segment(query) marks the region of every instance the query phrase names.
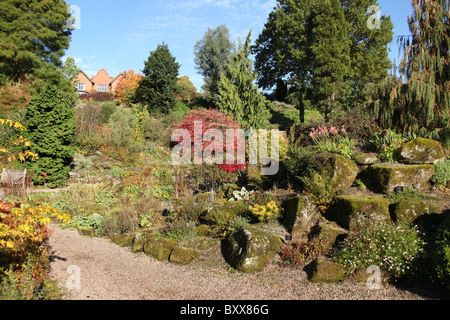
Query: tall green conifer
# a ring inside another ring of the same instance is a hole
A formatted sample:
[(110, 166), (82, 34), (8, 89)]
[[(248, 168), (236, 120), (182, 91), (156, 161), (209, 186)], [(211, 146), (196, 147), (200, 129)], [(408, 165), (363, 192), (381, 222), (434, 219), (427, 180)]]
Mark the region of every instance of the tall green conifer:
[(39, 158), (35, 161), (28, 163), (31, 169), (34, 173), (34, 183), (39, 184), (45, 183), (49, 187), (62, 187), (66, 185), (69, 177), (70, 167), (75, 149), (72, 142), (76, 132), (75, 111), (76, 95), (72, 92), (68, 92), (51, 84), (48, 84), (39, 89), (39, 93), (35, 94), (26, 110), (27, 137), (31, 143), (31, 151), (38, 154)]
[(251, 31), (247, 37), (244, 45), (240, 51), (233, 55), (226, 71), (221, 76), (218, 85), (219, 94), (218, 95), (218, 105), (220, 109), (238, 121), (241, 126), (247, 129), (251, 128), (256, 129), (267, 129), (269, 125), (270, 113), (267, 107), (267, 100), (259, 91), (254, 82), (258, 76), (253, 69), (253, 62), (248, 58), (251, 52), (250, 47), (250, 43)]
[(172, 56), (167, 44), (164, 43), (157, 46), (157, 49), (151, 52), (147, 61), (145, 61), (145, 67), (143, 71), (143, 77), (140, 82), (139, 86), (136, 90), (136, 96), (138, 101), (147, 104), (149, 112), (160, 112), (167, 113), (175, 105), (175, 97), (174, 93), (176, 92), (180, 65), (176, 61), (175, 57)]
[(61, 65), (61, 58), (64, 54), (64, 50), (68, 49), (71, 37), (71, 31), (67, 22), (70, 16), (66, 2), (62, 0), (2, 0), (0, 14), (0, 76), (1, 80), (19, 82), (31, 75), (44, 80), (54, 76), (59, 77), (61, 76), (55, 71), (56, 67)]

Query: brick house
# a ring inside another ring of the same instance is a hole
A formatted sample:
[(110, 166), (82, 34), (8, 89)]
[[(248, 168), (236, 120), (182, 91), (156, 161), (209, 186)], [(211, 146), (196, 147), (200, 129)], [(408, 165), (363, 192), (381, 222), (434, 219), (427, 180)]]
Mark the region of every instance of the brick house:
[(80, 70), (79, 74), (75, 77), (73, 81), (76, 82), (77, 90), (79, 94), (87, 93), (92, 91), (103, 92), (111, 92), (113, 95), (119, 82), (119, 81), (123, 74), (122, 72), (114, 78), (110, 77), (107, 72), (102, 68), (95, 76), (91, 78), (82, 70)]

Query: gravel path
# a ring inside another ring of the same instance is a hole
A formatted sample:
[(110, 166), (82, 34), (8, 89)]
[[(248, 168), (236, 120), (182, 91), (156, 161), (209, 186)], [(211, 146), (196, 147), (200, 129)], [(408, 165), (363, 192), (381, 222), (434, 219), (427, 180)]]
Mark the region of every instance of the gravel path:
[[(391, 285), (384, 286), (379, 290), (370, 290), (365, 284), (349, 280), (339, 284), (312, 284), (306, 278), (305, 272), (300, 269), (279, 268), (275, 262), (270, 265), (263, 272), (256, 274), (244, 274), (228, 271), (226, 266), (205, 266), (201, 261), (188, 266), (181, 266), (165, 262), (160, 262), (147, 256), (143, 253), (132, 253), (129, 248), (124, 248), (112, 243), (107, 239), (82, 236), (77, 232), (53, 226), (54, 230), (49, 242), (51, 257), (51, 277), (56, 280), (67, 294), (67, 299), (82, 300), (342, 300), (416, 300), (429, 299), (425, 296), (399, 289)], [(79, 284), (74, 280), (79, 273)]]

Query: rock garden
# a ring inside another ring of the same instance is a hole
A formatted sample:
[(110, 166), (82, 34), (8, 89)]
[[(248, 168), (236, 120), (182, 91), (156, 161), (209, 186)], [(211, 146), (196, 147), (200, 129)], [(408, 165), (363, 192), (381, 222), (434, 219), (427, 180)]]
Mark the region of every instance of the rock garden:
[[(280, 268), (304, 268), (311, 282), (335, 282), (350, 278), (366, 281), (371, 273), (366, 270), (374, 265), (381, 270), (385, 281), (433, 281), (437, 284), (449, 285), (448, 232), (450, 203), (448, 150), (440, 143), (431, 139), (416, 138), (395, 146), (394, 150), (383, 151), (387, 144), (376, 145), (376, 139), (364, 147), (352, 145), (348, 152), (335, 151), (331, 148), (322, 148), (324, 140), (349, 137), (345, 130), (335, 135), (329, 133), (337, 128), (318, 128), (300, 128), (287, 133), (280, 142), (280, 170), (275, 176), (262, 176), (260, 165), (252, 165), (233, 172), (222, 170), (215, 165), (177, 166), (166, 162), (152, 163), (142, 155), (131, 167), (125, 167), (117, 154), (111, 157), (100, 151), (75, 157), (75, 170), (71, 173), (74, 184), (68, 189), (55, 194), (34, 193), (29, 201), (46, 201), (63, 210), (74, 213), (74, 219), (61, 225), (65, 228), (78, 229), (83, 235), (109, 237), (111, 241), (136, 253), (143, 252), (151, 259), (182, 265), (197, 263), (207, 264), (219, 259), (231, 270), (243, 273), (257, 273), (264, 270), (269, 263), (278, 263)], [(387, 132), (380, 132), (379, 136), (385, 136)]]

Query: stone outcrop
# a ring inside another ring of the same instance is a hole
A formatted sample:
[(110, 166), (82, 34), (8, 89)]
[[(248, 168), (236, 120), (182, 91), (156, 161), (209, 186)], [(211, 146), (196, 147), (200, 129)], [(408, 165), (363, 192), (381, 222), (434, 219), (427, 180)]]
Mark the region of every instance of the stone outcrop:
[(347, 190), (352, 185), (355, 180), (357, 176), (359, 171), (358, 167), (355, 162), (341, 155), (335, 154), (330, 154), (326, 153), (324, 154), (320, 154), (315, 157), (313, 161), (323, 164), (319, 173), (323, 176), (327, 176), (330, 177), (330, 187), (334, 190), (336, 194), (341, 194)]
[(317, 257), (311, 264), (307, 266), (308, 279), (314, 283), (324, 282), (328, 283), (337, 282), (344, 280), (348, 277), (348, 275), (345, 269), (342, 265), (324, 257)]
[(281, 221), (286, 230), (295, 238), (295, 235), (308, 232), (310, 228), (315, 221), (320, 215), (313, 200), (311, 196), (305, 195), (300, 195), (289, 198), (283, 201), (282, 208), (282, 216)]
[(393, 217), (395, 221), (399, 222), (412, 223), (418, 218), (424, 215), (433, 214), (438, 214), (442, 213), (442, 210), (432, 203), (428, 201), (407, 200), (403, 200), (393, 205)]
[(225, 200), (220, 200), (215, 202), (204, 216), (202, 216), (202, 220), (211, 224), (224, 225), (230, 220), (240, 215), (244, 214), (247, 210), (243, 201), (230, 201), (223, 199)]
[(198, 258), (199, 254), (199, 251), (195, 249), (191, 248), (187, 248), (179, 246), (175, 246), (171, 252), (170, 254), (169, 261), (170, 262), (182, 265), (188, 264), (194, 261)]
[(326, 215), (326, 218), (339, 224), (343, 228), (350, 231), (358, 231), (375, 222), (386, 223), (390, 223), (391, 221), (389, 210), (389, 201), (383, 198), (367, 196), (350, 196), (337, 196)]
[(376, 164), (370, 167), (369, 175), (376, 191), (384, 193), (388, 193), (393, 192), (395, 188), (400, 186), (402, 187), (409, 188), (420, 191), (426, 191), (431, 187), (430, 182), (431, 177), (435, 174), (435, 168), (432, 164), (412, 165), (393, 164), (383, 163), (381, 164)]
[(234, 268), (239, 271), (246, 273), (258, 272), (264, 269), (274, 254), (278, 253), (282, 245), (282, 241), (280, 238), (262, 230), (254, 226), (247, 225), (230, 234), (223, 244), (223, 251), (225, 260)]
[(150, 238), (144, 245), (143, 250), (146, 254), (160, 261), (167, 260), (169, 257), (173, 249), (177, 244), (174, 240), (166, 238), (156, 237), (156, 236)]
[(400, 153), (400, 157), (399, 161), (403, 163), (410, 164), (435, 164), (439, 162), (445, 161), (446, 157), (445, 151), (441, 143), (437, 141), (429, 139), (421, 138), (417, 138), (414, 140), (404, 144), (401, 148)]

